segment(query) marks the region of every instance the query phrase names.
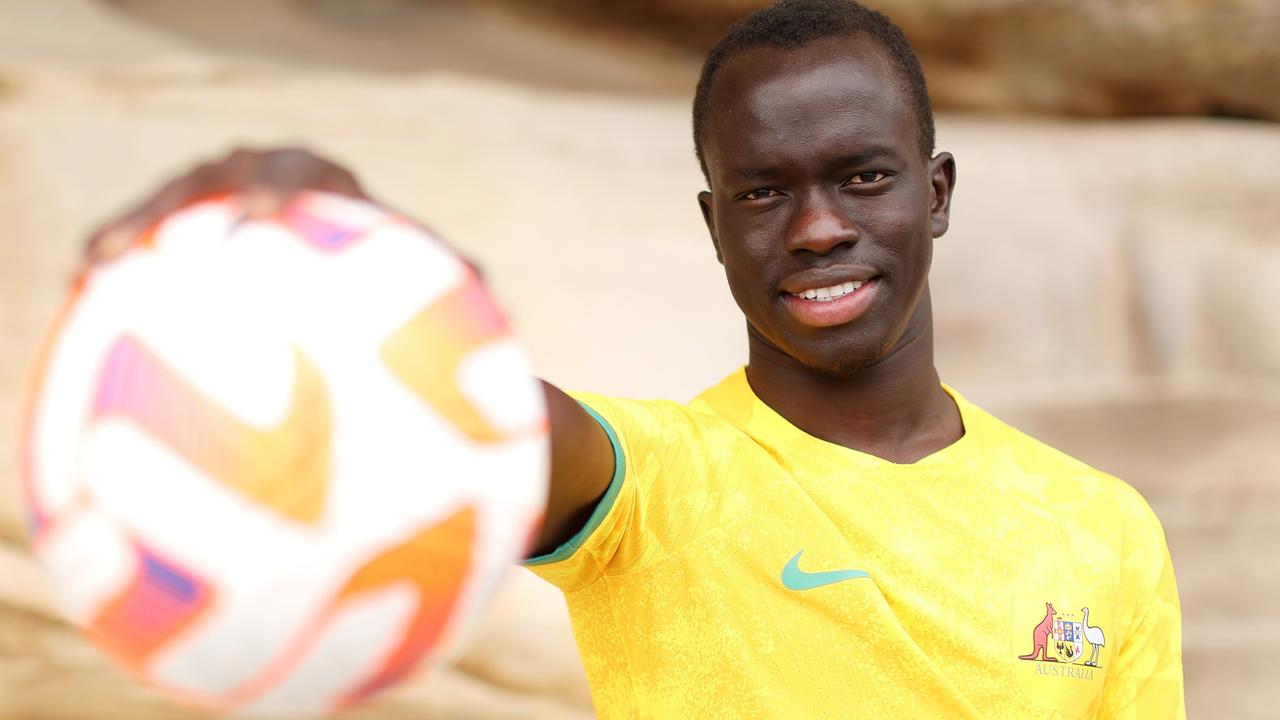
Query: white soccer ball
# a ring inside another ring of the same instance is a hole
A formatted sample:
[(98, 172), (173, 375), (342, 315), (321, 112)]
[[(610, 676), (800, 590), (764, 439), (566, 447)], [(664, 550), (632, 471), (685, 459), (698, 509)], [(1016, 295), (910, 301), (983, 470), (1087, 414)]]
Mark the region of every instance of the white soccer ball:
[(235, 196), (196, 203), (161, 222), (118, 259), (96, 269), (79, 283), (50, 333), (29, 391), (22, 474), (35, 549), (50, 571), (62, 609), (100, 647), (137, 677), (189, 704), (252, 714), (306, 716), (335, 711), (365, 698), (441, 654), (527, 545), (544, 510), (548, 468), (548, 430), (542, 395), (525, 354), (470, 268), (430, 233), (378, 207), (336, 195), (303, 193), (271, 220), (245, 220)]

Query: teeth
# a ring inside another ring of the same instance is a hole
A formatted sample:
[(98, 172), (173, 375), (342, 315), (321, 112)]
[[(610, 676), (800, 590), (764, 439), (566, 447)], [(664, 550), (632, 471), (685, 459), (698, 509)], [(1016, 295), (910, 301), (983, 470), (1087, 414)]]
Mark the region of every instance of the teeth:
[(843, 296), (843, 295), (851, 293), (860, 288), (863, 283), (859, 281), (852, 281), (840, 284), (822, 288), (810, 289), (805, 290), (794, 295), (810, 300), (829, 301)]

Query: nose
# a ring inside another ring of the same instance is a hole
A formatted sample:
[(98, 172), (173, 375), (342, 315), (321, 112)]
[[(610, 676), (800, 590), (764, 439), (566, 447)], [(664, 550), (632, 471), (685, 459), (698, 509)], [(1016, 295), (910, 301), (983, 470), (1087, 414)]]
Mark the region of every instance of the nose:
[(786, 236), (786, 248), (792, 252), (807, 251), (824, 256), (842, 245), (853, 245), (861, 238), (858, 229), (838, 196), (825, 192), (816, 190), (805, 195), (796, 208), (790, 220)]

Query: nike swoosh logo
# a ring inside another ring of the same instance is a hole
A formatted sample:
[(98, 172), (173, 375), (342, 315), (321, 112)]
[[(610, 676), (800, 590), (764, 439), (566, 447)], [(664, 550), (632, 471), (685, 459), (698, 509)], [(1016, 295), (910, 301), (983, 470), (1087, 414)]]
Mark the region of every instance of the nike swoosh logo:
[(294, 348), (294, 386), (285, 418), (274, 428), (257, 428), (244, 422), (203, 395), (136, 338), (127, 334), (115, 343), (101, 373), (93, 415), (96, 420), (114, 416), (130, 420), (204, 472), (209, 477), (299, 523), (315, 523), (320, 519), (326, 503), (329, 475), (331, 412), (328, 390), (319, 371), (305, 355)]
[(802, 548), (788, 562), (783, 569), (781, 575), (782, 584), (787, 588), (794, 591), (802, 591), (816, 588), (842, 581), (859, 578), (870, 577), (866, 571), (849, 569), (815, 572), (806, 572), (800, 569), (798, 565), (800, 558), (804, 551)]
[(495, 443), (506, 439), (506, 434), (493, 426), (453, 381), (467, 356), (482, 345), (505, 337), (507, 330), (505, 318), (490, 300), (476, 278), (469, 274), (460, 285), (425, 308), (384, 341), (380, 349), (381, 358), (399, 380), (476, 443)]

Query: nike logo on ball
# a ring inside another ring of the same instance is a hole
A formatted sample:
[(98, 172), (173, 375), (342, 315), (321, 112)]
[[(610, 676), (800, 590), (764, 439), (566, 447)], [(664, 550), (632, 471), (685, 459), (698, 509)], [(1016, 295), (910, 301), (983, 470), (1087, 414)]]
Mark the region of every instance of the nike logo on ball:
[(871, 577), (866, 571), (849, 569), (815, 572), (806, 572), (800, 569), (798, 565), (799, 559), (805, 550), (801, 549), (787, 562), (780, 575), (783, 586), (794, 591), (800, 591), (812, 589), (842, 581), (856, 578)]
[(314, 362), (296, 348), (292, 349), (294, 375), (293, 386), (284, 418), (273, 427), (261, 428), (245, 422), (198, 389), (135, 336), (126, 334), (116, 341), (101, 372), (93, 413), (95, 419), (117, 417), (130, 420), (216, 481), (297, 522), (314, 525), (322, 518), (329, 494), (332, 412), (329, 389)]

